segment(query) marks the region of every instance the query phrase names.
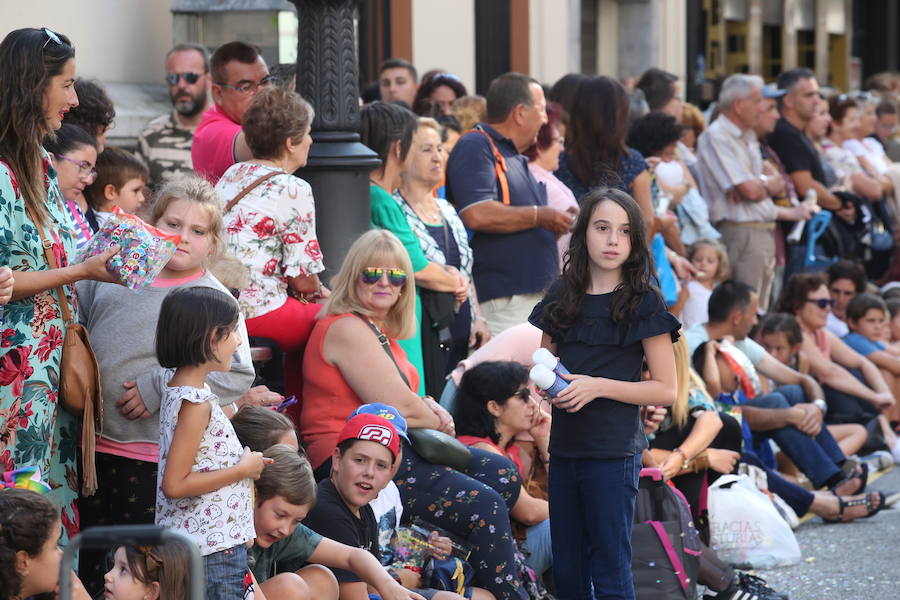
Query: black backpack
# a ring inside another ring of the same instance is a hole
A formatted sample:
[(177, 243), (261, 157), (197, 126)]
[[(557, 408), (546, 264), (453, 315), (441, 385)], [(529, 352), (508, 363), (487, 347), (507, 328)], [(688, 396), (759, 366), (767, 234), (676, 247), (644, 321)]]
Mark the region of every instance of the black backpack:
[(693, 524), (689, 507), (683, 496), (663, 480), (660, 469), (642, 469), (640, 478), (632, 536), (632, 568), (635, 596), (639, 600), (693, 600), (696, 596), (696, 581), (699, 571), (701, 543)]

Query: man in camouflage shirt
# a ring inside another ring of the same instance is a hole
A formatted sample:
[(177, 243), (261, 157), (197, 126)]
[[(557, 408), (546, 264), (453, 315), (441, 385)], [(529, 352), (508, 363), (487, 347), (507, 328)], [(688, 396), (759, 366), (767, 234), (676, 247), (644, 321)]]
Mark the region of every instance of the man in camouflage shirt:
[(210, 85), (208, 52), (203, 46), (191, 43), (181, 43), (172, 48), (166, 56), (166, 79), (174, 111), (151, 120), (138, 139), (138, 154), (150, 169), (150, 184), (155, 188), (177, 174), (194, 174), (190, 152), (194, 133), (208, 105), (208, 92)]

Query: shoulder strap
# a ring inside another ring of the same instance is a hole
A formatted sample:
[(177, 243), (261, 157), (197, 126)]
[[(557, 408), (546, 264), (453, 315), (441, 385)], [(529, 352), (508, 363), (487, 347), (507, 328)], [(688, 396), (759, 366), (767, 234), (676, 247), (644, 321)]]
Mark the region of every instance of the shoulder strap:
[(476, 127), (463, 134), (463, 136), (473, 133), (479, 133), (487, 139), (494, 157), (494, 168), (501, 190), (501, 200), (504, 205), (510, 205), (510, 197), (508, 181), (506, 174), (508, 167), (505, 159), (496, 146), (491, 135), (479, 127)]
[(269, 179), (277, 175), (284, 174), (284, 171), (273, 171), (259, 177), (235, 196), (226, 206), (223, 212), (226, 213), (245, 196), (254, 189)]
[[(52, 249), (52, 242), (46, 238), (41, 222), (37, 218), (28, 202), (24, 202), (25, 209), (37, 230), (39, 235), (46, 260), (51, 270), (59, 268)], [(69, 303), (62, 285), (56, 288), (58, 296), (58, 301), (64, 322), (67, 325), (74, 323), (73, 317), (69, 307)]]
[(378, 327), (369, 319), (356, 310), (352, 313), (368, 325), (371, 330), (375, 333), (384, 350), (391, 359), (405, 384), (410, 388), (410, 384), (408, 379), (401, 369), (395, 358), (391, 349), (386, 335), (378, 329)]

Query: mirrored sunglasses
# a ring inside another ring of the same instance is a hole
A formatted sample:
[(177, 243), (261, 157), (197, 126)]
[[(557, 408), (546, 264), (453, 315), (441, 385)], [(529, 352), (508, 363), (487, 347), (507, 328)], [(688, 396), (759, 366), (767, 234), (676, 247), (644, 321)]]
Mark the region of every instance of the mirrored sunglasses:
[(385, 273), (387, 273), (388, 281), (392, 286), (399, 287), (403, 286), (407, 280), (407, 273), (401, 269), (393, 269), (373, 268), (369, 267), (361, 270), (360, 278), (363, 283), (370, 285), (374, 284), (380, 281)]

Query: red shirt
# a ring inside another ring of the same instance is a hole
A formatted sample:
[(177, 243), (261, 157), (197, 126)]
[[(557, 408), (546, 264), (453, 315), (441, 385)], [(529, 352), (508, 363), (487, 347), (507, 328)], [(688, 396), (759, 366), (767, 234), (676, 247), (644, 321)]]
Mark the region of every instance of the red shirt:
[[(358, 318), (349, 313), (327, 315), (317, 321), (310, 335), (303, 357), (303, 383), (302, 404), (300, 412), (300, 433), (312, 467), (317, 468), (333, 453), (338, 435), (350, 413), (364, 403), (353, 389), (349, 386), (339, 368), (327, 362), (323, 354), (324, 339), (329, 327), (340, 318)], [(419, 375), (395, 339), (388, 339), (394, 357), (410, 383), (412, 389), (418, 389)]]
[(204, 115), (194, 134), (191, 150), (192, 163), (196, 173), (214, 185), (231, 165), (235, 164), (234, 147), (236, 139), (241, 130), (241, 125), (235, 122), (223, 111), (217, 106), (212, 106)]

